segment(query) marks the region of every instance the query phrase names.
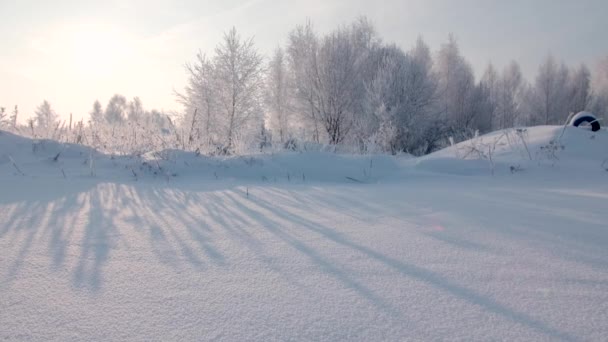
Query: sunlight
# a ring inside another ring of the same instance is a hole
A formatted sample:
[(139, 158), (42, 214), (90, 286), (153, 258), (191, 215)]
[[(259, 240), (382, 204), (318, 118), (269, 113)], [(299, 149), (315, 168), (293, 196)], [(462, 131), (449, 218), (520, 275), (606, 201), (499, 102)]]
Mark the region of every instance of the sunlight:
[(38, 58), (44, 58), (46, 68), (33, 68), (33, 75), (39, 76), (44, 75), (52, 79), (63, 78), (74, 75), (79, 79), (85, 80), (107, 78), (120, 72), (125, 69), (125, 65), (133, 64), (137, 42), (134, 38), (118, 28), (99, 24), (87, 23), (72, 23), (57, 27), (34, 38), (30, 43), (30, 47), (38, 54)]
[(66, 41), (66, 60), (82, 77), (101, 77), (110, 73), (116, 72), (117, 67), (126, 60), (133, 53), (133, 47), (128, 41), (126, 37), (117, 30), (99, 27), (86, 27), (76, 32), (69, 32)]

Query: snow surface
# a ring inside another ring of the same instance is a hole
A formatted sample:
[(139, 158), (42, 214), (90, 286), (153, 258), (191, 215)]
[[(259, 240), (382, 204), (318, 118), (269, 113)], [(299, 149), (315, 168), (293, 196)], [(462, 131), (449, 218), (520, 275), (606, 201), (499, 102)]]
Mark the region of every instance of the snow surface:
[[(95, 168), (90, 169), (88, 148), (34, 141), (0, 132), (0, 341), (90, 341), (103, 340), (156, 341), (197, 340), (255, 341), (280, 340), (351, 341), (452, 340), (605, 341), (608, 334), (608, 187), (608, 132), (556, 127), (533, 127), (524, 132), (532, 160), (520, 143), (495, 141), (506, 134), (499, 131), (421, 158), (374, 156), (343, 156), (327, 153), (290, 153), (232, 158), (205, 158), (172, 150), (135, 159), (94, 154)], [(490, 162), (470, 147), (483, 152), (493, 145), (494, 177)], [(540, 147), (564, 145), (552, 156)]]

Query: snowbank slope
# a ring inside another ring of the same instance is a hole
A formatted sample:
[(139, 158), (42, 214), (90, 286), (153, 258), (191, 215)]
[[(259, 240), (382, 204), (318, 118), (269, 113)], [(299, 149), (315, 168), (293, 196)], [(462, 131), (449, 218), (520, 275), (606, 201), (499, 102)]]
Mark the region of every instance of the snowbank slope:
[(289, 152), (229, 157), (207, 157), (176, 150), (161, 151), (137, 157), (109, 156), (79, 145), (65, 144), (44, 140), (36, 141), (0, 131), (0, 177), (22, 175), (41, 178), (90, 178), (92, 174), (103, 180), (129, 181), (147, 179), (167, 180), (196, 178), (202, 181), (226, 180), (230, 181), (303, 183), (310, 182), (362, 182), (395, 181), (415, 173), (426, 172), (456, 175), (505, 175), (522, 172), (538, 176), (545, 176), (557, 173), (577, 177), (602, 177), (608, 166), (608, 131), (592, 132), (581, 128), (552, 126), (540, 126), (517, 130), (513, 129), (494, 132), (455, 145), (421, 158), (397, 157), (382, 155), (347, 155), (325, 152), (309, 152), (303, 153)]
[(537, 126), (528, 128), (503, 130), (494, 132), (457, 144), (416, 160), (415, 164), (417, 169), (434, 172), (467, 175), (487, 175), (493, 172), (498, 175), (523, 171), (537, 175), (544, 175), (558, 173), (570, 176), (601, 176), (608, 168), (608, 131), (604, 130), (593, 132), (582, 128), (557, 126)]

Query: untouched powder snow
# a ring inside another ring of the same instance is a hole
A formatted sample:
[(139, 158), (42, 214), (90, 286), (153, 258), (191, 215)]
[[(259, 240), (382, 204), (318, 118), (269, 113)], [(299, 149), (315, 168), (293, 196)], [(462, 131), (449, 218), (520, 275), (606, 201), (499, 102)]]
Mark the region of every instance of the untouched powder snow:
[[(605, 341), (608, 331), (608, 166), (602, 164), (608, 156), (607, 132), (597, 132), (551, 127), (527, 128), (526, 144), (533, 155), (532, 162), (515, 143), (495, 144), (493, 177), (487, 158), (461, 155), (471, 144), (480, 150), (502, 133), (496, 132), (422, 158), (411, 159), (380, 156), (339, 156), (323, 153), (263, 155), (237, 158), (203, 158), (172, 150), (135, 159), (94, 154), (94, 177), (88, 161), (91, 151), (83, 147), (33, 141), (0, 132), (0, 340), (15, 341), (160, 341), (193, 340), (249, 341), (296, 340), (335, 341), (460, 340)], [(558, 159), (534, 155), (559, 137)]]

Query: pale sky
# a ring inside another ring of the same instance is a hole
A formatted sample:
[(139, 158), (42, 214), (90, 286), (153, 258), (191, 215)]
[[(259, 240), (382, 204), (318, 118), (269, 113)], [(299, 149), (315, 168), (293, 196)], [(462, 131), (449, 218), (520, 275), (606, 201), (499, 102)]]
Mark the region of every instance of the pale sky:
[(181, 90), (186, 82), (183, 64), (192, 60), (198, 50), (211, 53), (224, 32), (233, 26), (244, 36), (254, 35), (259, 51), (268, 55), (278, 44), (283, 45), (290, 29), (310, 18), (320, 32), (325, 32), (365, 14), (373, 21), (385, 42), (394, 42), (406, 49), (412, 46), (417, 36), (421, 34), (435, 52), (450, 33), (455, 33), (463, 53), (479, 75), (490, 61), (500, 69), (512, 59), (519, 61), (527, 78), (532, 79), (539, 63), (549, 53), (571, 65), (584, 62), (591, 66), (601, 57), (608, 55), (608, 1), (604, 0), (369, 0), (214, 0), (0, 0), (0, 105), (11, 109), (16, 103), (21, 107), (21, 120), (30, 115), (38, 104), (47, 98), (59, 113), (66, 117), (72, 112), (76, 118), (86, 115), (97, 98), (104, 104), (113, 94), (119, 93), (128, 97), (139, 96), (147, 109), (179, 110), (172, 89)]

